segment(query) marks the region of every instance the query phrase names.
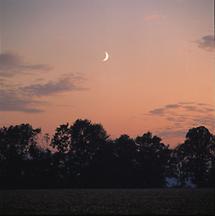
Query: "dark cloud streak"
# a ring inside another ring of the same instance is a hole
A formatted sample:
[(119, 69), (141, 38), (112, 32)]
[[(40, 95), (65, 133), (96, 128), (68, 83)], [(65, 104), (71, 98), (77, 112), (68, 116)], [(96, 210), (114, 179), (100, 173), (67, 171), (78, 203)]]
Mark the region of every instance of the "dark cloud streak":
[(21, 88), (21, 92), (22, 91), (26, 94), (33, 96), (47, 96), (70, 91), (75, 91), (84, 90), (84, 88), (78, 87), (73, 81), (68, 78), (63, 78), (63, 79), (53, 82), (55, 81), (50, 81), (44, 84), (34, 84), (27, 86)]
[(162, 132), (158, 132), (158, 135), (162, 137), (179, 137), (183, 136), (183, 138), (186, 134), (186, 131), (184, 130), (175, 130), (167, 129), (165, 130), (160, 131)]
[(152, 117), (154, 117), (166, 119), (169, 125), (168, 128), (160, 129), (157, 132), (159, 136), (168, 137), (184, 137), (185, 133), (189, 127), (194, 127), (198, 126), (203, 125), (207, 127), (212, 130), (214, 130), (215, 128), (215, 110), (212, 105), (203, 103), (187, 102), (179, 102), (181, 103), (172, 104), (168, 104), (164, 106), (151, 110), (147, 113)]
[[(43, 109), (39, 109), (37, 105), (41, 105), (45, 103), (44, 101), (41, 101), (40, 97), (45, 96), (50, 96), (59, 94), (64, 92), (79, 91), (85, 90), (87, 89), (79, 86), (80, 76), (77, 80), (74, 75), (70, 76), (66, 75), (68, 77), (64, 76), (57, 81), (49, 81), (45, 83), (41, 84), (42, 83), (33, 84), (26, 86), (22, 86), (8, 85), (0, 86), (0, 112), (10, 111), (14, 111), (30, 113), (39, 113), (44, 111)], [(4, 80), (1, 81), (4, 83)]]
[(198, 39), (197, 43), (199, 47), (208, 51), (215, 51), (215, 36), (213, 35), (205, 35), (207, 36), (203, 36), (199, 41)]
[(35, 108), (35, 106), (41, 104), (41, 102), (33, 100), (32, 98), (24, 98), (17, 94), (16, 93), (16, 92), (9, 90), (0, 90), (0, 111), (6, 112), (11, 111), (16, 111), (28, 113), (38, 113), (43, 111), (41, 109)]
[(18, 74), (26, 74), (30, 72), (31, 71), (46, 71), (51, 69), (50, 66), (43, 64), (29, 64), (24, 62), (22, 58), (15, 54), (11, 53), (3, 53), (1, 54), (0, 55), (0, 76), (3, 77), (10, 77), (14, 76)]
[(60, 78), (56, 80), (50, 81), (46, 81), (41, 77), (37, 77), (37, 83), (28, 83), (30, 84), (20, 86), (19, 84), (14, 84), (14, 82), (9, 82), (17, 75), (33, 74), (33, 71), (39, 72), (43, 72), (51, 69), (51, 67), (47, 65), (43, 64), (33, 64), (25, 63), (23, 59), (19, 56), (13, 53), (2, 53), (0, 56), (0, 112), (13, 111), (23, 112), (30, 113), (37, 113), (45, 111), (37, 107), (43, 103), (40, 97), (45, 96), (50, 96), (66, 92), (86, 90), (86, 88), (81, 87), (80, 83), (86, 79), (80, 74), (71, 74), (73, 73), (62, 74)]
[[(198, 103), (191, 103), (186, 102), (188, 103), (185, 103), (169, 104), (162, 107), (157, 108), (149, 111), (149, 115), (160, 116), (167, 116), (171, 115), (178, 116), (179, 110), (189, 112), (203, 113), (207, 112), (215, 112), (215, 110), (210, 104)], [(172, 112), (176, 112), (175, 114)]]

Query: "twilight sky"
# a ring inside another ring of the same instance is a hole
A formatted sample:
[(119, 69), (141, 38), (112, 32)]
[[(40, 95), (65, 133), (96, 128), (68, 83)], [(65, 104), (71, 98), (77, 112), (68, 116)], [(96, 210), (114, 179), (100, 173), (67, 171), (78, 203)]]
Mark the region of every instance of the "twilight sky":
[[(78, 118), (86, 118), (101, 123), (110, 135), (114, 138), (124, 133), (134, 136), (150, 131), (162, 137), (164, 142), (173, 146), (183, 141), (187, 129), (195, 126), (204, 125), (214, 133), (215, 127), (214, 109), (215, 101), (214, 95), (215, 89), (215, 64), (214, 57), (215, 45), (213, 33), (214, 25), (213, 0), (0, 0), (0, 126), (7, 126), (11, 124), (30, 123), (35, 127), (42, 127), (44, 132), (53, 133), (54, 129), (60, 124), (74, 121)], [(110, 59), (106, 62), (102, 62), (106, 50), (110, 55)]]

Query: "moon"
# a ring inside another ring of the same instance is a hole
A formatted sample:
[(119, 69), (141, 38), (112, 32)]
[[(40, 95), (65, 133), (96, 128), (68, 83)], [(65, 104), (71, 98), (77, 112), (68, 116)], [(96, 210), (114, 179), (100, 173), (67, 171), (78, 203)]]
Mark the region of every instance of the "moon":
[(103, 63), (104, 62), (108, 61), (109, 57), (109, 56), (108, 52), (105, 52), (105, 58), (103, 59)]

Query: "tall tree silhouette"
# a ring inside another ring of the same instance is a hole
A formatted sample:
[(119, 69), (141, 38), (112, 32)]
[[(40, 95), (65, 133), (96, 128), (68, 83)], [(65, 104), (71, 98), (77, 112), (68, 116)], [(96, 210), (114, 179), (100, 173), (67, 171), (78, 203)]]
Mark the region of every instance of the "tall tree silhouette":
[[(108, 136), (102, 125), (98, 124), (93, 124), (88, 120), (82, 120), (78, 119), (72, 126), (71, 129), (72, 133), (73, 155), (73, 161), (78, 169), (79, 178), (79, 184), (84, 187), (85, 187), (89, 184), (86, 182), (86, 176), (90, 177), (90, 172), (89, 167), (96, 154), (98, 153), (105, 144), (108, 137)], [(97, 178), (93, 175), (93, 179)]]
[(147, 133), (146, 133), (141, 136), (136, 137), (135, 141), (137, 144), (137, 153), (136, 157), (137, 163), (137, 174), (136, 179), (139, 180), (138, 184), (142, 187), (161, 187), (165, 186), (165, 171), (168, 158), (168, 146), (164, 145), (161, 141), (161, 138), (154, 136), (149, 132)]
[(12, 186), (16, 184), (21, 185), (24, 179), (27, 174), (27, 161), (35, 159), (38, 152), (39, 151), (36, 144), (37, 142), (37, 135), (42, 131), (38, 128), (34, 130), (31, 125), (27, 124), (17, 125), (8, 127), (4, 127), (0, 129), (0, 151), (1, 175), (0, 180), (4, 182), (7, 185)]
[(191, 177), (194, 183), (200, 187), (207, 186), (209, 181), (209, 177), (208, 173), (211, 172), (211, 171), (215, 155), (215, 150), (214, 152), (215, 146), (215, 141), (214, 136), (210, 133), (208, 129), (203, 126), (202, 126), (190, 129), (186, 135), (186, 139), (184, 143), (178, 147), (177, 152), (178, 156), (180, 159), (179, 161), (181, 172), (183, 172), (184, 178)]
[(116, 156), (115, 165), (115, 170), (117, 167), (117, 171), (115, 181), (118, 181), (117, 187), (131, 187), (134, 183), (134, 176), (135, 156), (137, 148), (137, 147), (133, 139), (128, 136), (129, 135), (123, 134), (125, 135), (122, 135), (114, 141), (115, 145), (114, 146), (114, 155)]
[(95, 155), (102, 147), (105, 143), (108, 137), (106, 132), (103, 127), (99, 124), (92, 124), (89, 120), (85, 120), (77, 119), (73, 125), (69, 126), (69, 124), (62, 125), (57, 129), (52, 142), (51, 146), (57, 149), (60, 154), (58, 158), (60, 157), (59, 163), (62, 171), (63, 170), (67, 169), (68, 173), (72, 176), (78, 178), (79, 185), (83, 186), (86, 181), (85, 177), (88, 172), (88, 168), (91, 162)]

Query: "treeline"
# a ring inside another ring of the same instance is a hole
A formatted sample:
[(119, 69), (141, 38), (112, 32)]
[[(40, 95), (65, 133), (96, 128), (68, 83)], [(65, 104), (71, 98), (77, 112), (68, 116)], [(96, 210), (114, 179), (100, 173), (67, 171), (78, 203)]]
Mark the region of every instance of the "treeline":
[[(49, 143), (53, 150), (45, 149), (40, 146), (38, 138), (42, 130), (38, 128), (34, 129), (30, 124), (24, 124), (0, 128), (0, 187), (3, 188), (145, 188), (166, 187), (166, 183), (167, 178), (176, 179), (178, 187), (184, 187), (187, 180), (191, 180), (197, 187), (214, 187), (215, 179), (215, 136), (209, 132), (209, 130), (203, 126), (190, 129), (186, 134), (185, 141), (174, 149), (170, 149), (169, 146), (165, 145), (158, 136), (153, 135), (149, 132), (135, 138), (132, 138), (127, 135), (122, 135), (118, 138), (114, 140), (109, 137), (101, 124), (94, 124), (87, 120), (82, 120), (78, 119), (71, 125), (67, 124), (61, 125), (57, 128)], [(49, 139), (48, 135), (45, 139)]]

